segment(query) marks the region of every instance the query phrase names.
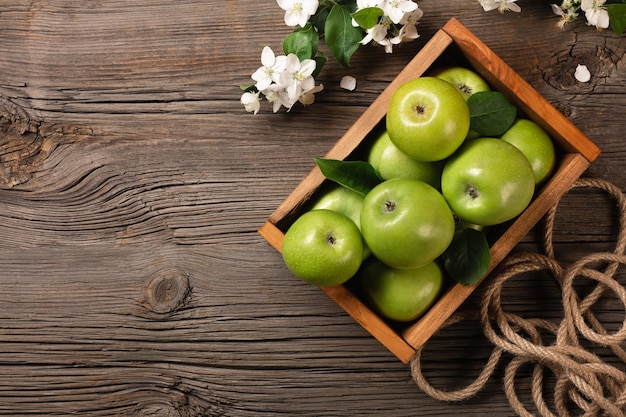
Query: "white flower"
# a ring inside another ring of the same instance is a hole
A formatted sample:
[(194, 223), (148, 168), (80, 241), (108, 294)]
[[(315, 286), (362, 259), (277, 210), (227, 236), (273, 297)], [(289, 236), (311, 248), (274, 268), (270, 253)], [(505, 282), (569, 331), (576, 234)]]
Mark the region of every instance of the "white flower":
[(399, 24), (404, 18), (406, 13), (410, 13), (418, 8), (418, 4), (410, 0), (386, 0), (382, 5), (382, 9), (384, 12), (394, 24)]
[(251, 112), (257, 113), (260, 109), (259, 92), (245, 92), (242, 96), (240, 101), (244, 106), (246, 111)]
[[(417, 3), (411, 0), (357, 0), (357, 10), (368, 7), (377, 7), (381, 9), (383, 14), (378, 23), (371, 28), (367, 29), (364, 38), (359, 42), (364, 45), (373, 42), (384, 47), (387, 53), (393, 53), (393, 45), (401, 43), (405, 41), (413, 40), (419, 37), (416, 27), (417, 23), (423, 15), (423, 11), (419, 9)], [(354, 20), (353, 18), (353, 25), (358, 26)]]
[(294, 26), (298, 25), (304, 27), (310, 17), (316, 13), (319, 4), (318, 0), (277, 0), (279, 7), (285, 11), (284, 21), (287, 26)]
[(291, 104), (295, 103), (301, 96), (303, 91), (308, 91), (315, 87), (315, 81), (312, 74), (316, 67), (316, 62), (311, 59), (306, 59), (301, 62), (295, 54), (289, 54), (286, 58), (286, 65), (285, 69), (280, 76), (280, 83), (287, 91)]
[(595, 28), (609, 28), (609, 18), (608, 11), (603, 7), (602, 7), (606, 0), (582, 0), (581, 5), (581, 9), (585, 12), (585, 16), (589, 25), (597, 26)]
[(284, 106), (285, 108), (290, 109), (293, 104), (290, 100), (287, 92), (285, 88), (277, 84), (273, 84), (269, 87), (263, 91), (263, 93), (268, 102), (272, 103), (274, 113), (277, 113), (280, 108)]
[(386, 38), (389, 26), (384, 24), (378, 24), (373, 27), (367, 30), (367, 35), (359, 42), (362, 44), (366, 44), (372, 41), (377, 42), (375, 43), (381, 44)]
[(490, 11), (496, 9), (501, 13), (503, 13), (508, 10), (515, 12), (520, 12), (521, 8), (515, 2), (518, 0), (479, 0), (480, 3), (484, 10), (485, 11)]
[(414, 10), (404, 13), (398, 24), (404, 25), (398, 29), (394, 24), (389, 17), (384, 17), (380, 23), (371, 28), (366, 31), (366, 36), (361, 40), (360, 44), (366, 44), (373, 41), (384, 47), (386, 53), (393, 53), (393, 46), (403, 42), (413, 40), (419, 37), (416, 26), (423, 15), (423, 11), (416, 7)]
[(256, 83), (257, 89), (261, 91), (267, 89), (272, 82), (278, 82), (280, 73), (285, 69), (286, 56), (275, 57), (273, 50), (267, 46), (262, 49), (261, 60), (262, 66), (252, 74), (252, 78)]
[(386, 22), (375, 25), (373, 28), (367, 30), (367, 35), (359, 42), (362, 44), (366, 44), (373, 41), (379, 45), (384, 47), (386, 53), (393, 53), (393, 45), (391, 39), (387, 37), (390, 27), (391, 23), (388, 19)]
[(347, 90), (352, 91), (356, 88), (356, 78), (355, 78), (351, 76), (347, 75), (343, 77), (342, 78), (340, 82), (340, 87)]
[(585, 65), (577, 65), (574, 76), (580, 82), (587, 82), (591, 79), (591, 75), (588, 69)]
[(555, 14), (561, 17), (560, 21), (556, 24), (559, 28), (563, 29), (566, 24), (573, 21), (578, 17), (578, 13), (580, 6), (580, 0), (563, 0), (562, 5), (551, 4), (552, 9)]
[(391, 44), (398, 44), (402, 42), (414, 40), (418, 38), (419, 36), (416, 26), (423, 15), (423, 11), (419, 8), (409, 14), (407, 14), (403, 22), (404, 26), (402, 26), (397, 36), (391, 39)]
[(390, 44), (396, 45), (406, 41), (416, 40), (419, 36), (419, 35), (415, 26), (408, 24), (401, 28), (398, 35), (390, 39)]

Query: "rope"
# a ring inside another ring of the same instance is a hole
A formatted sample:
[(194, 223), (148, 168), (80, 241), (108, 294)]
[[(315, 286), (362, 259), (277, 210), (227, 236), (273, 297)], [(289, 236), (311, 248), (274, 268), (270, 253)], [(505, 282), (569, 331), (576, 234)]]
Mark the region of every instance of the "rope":
[[(594, 315), (592, 307), (610, 291), (623, 305), (626, 314), (626, 288), (615, 279), (619, 266), (626, 264), (626, 199), (620, 189), (601, 179), (580, 178), (570, 188), (593, 188), (602, 190), (612, 198), (619, 210), (619, 232), (614, 252), (591, 253), (571, 264), (560, 263), (555, 256), (553, 244), (553, 232), (558, 203), (553, 206), (545, 216), (543, 240), (545, 255), (536, 253), (520, 253), (512, 255), (504, 261), (483, 294), (479, 311), (473, 315), (479, 317), (485, 337), (493, 344), (492, 352), (478, 377), (463, 389), (452, 391), (438, 389), (431, 385), (422, 373), (422, 348), (418, 349), (410, 364), (412, 377), (418, 386), (431, 397), (443, 401), (463, 401), (478, 394), (496, 370), (504, 352), (513, 356), (504, 368), (503, 388), (510, 405), (519, 416), (532, 417), (538, 413), (545, 417), (569, 416), (569, 410), (577, 407), (584, 417), (599, 416), (622, 417), (626, 415), (626, 317), (618, 330), (609, 332)], [(552, 275), (560, 287), (564, 318), (559, 322), (535, 318), (527, 318), (505, 311), (501, 303), (502, 289), (508, 280), (519, 275), (539, 271)], [(516, 378), (520, 369), (528, 366), (532, 368), (531, 393), (535, 411), (531, 412), (516, 394)], [(609, 363), (590, 351), (586, 346), (608, 347), (615, 357), (610, 363), (619, 363), (619, 367)], [(552, 390), (553, 400), (551, 405), (545, 400), (546, 384), (544, 377), (547, 371), (557, 378)], [(582, 298), (574, 287), (583, 280), (589, 280), (595, 287)], [(445, 323), (444, 327), (460, 322), (473, 314), (466, 312), (457, 312)]]

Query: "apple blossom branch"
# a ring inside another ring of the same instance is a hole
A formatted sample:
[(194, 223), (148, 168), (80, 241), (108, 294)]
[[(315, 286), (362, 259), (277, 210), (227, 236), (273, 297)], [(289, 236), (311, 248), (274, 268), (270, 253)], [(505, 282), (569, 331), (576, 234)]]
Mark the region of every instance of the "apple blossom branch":
[[(315, 94), (323, 90), (323, 85), (317, 84), (315, 79), (329, 58), (318, 48), (320, 39), (324, 40), (333, 58), (344, 67), (350, 67), (350, 58), (359, 47), (370, 44), (384, 47), (385, 53), (392, 53), (394, 46), (417, 39), (420, 35), (416, 29), (423, 16), (423, 12), (413, 0), (277, 0), (277, 4), (284, 12), (284, 21), (287, 26), (295, 28), (285, 38), (282, 45), (283, 54), (277, 55), (271, 47), (265, 45), (261, 54), (261, 65), (252, 75), (253, 84), (241, 87), (243, 93), (240, 100), (246, 111), (256, 113), (260, 112), (262, 99), (268, 100), (275, 114), (283, 107), (288, 111), (297, 103), (310, 106), (315, 100)], [(561, 29), (584, 13), (587, 24), (601, 30), (610, 27), (620, 37), (626, 28), (626, 0), (560, 0), (561, 4), (551, 3), (552, 11), (561, 18), (557, 24)], [(516, 0), (472, 0), (478, 2), (485, 11), (497, 10), (501, 13), (507, 11), (522, 12)], [(355, 89), (356, 79), (344, 77), (340, 86), (349, 90)], [(576, 79), (587, 79), (586, 73)]]
[[(274, 114), (284, 107), (288, 111), (298, 102), (304, 105), (312, 104), (315, 99), (314, 94), (323, 90), (323, 85), (316, 85), (315, 79), (328, 59), (318, 48), (319, 40), (323, 38), (333, 57), (344, 67), (349, 67), (351, 56), (360, 46), (370, 44), (383, 46), (386, 53), (393, 53), (393, 46), (419, 38), (417, 26), (423, 14), (417, 3), (409, 0), (329, 0), (277, 0), (278, 6), (285, 12), (284, 21), (287, 26), (294, 27), (293, 32), (286, 37), (282, 46), (284, 55), (276, 55), (270, 46), (263, 47), (261, 58), (261, 66), (252, 75), (253, 85), (242, 87), (243, 92), (241, 102), (247, 111), (257, 113), (261, 107), (261, 98), (271, 103)], [(354, 89), (355, 81), (352, 77), (342, 80), (341, 87), (350, 90)]]
[[(571, 22), (578, 18), (581, 13), (584, 13), (588, 25), (595, 26), (598, 30), (607, 29), (610, 25), (614, 31), (619, 37), (626, 27), (626, 0), (561, 0), (560, 4), (554, 3), (550, 3), (553, 12), (561, 18), (557, 25), (562, 29), (566, 24)], [(485, 11), (498, 10), (501, 14), (506, 11), (521, 12), (521, 7), (517, 4), (517, 0), (477, 0)]]

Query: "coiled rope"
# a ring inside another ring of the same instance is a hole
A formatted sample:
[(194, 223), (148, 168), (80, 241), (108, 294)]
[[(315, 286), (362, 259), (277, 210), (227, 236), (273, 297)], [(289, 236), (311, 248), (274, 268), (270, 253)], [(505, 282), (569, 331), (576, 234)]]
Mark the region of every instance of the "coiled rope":
[[(614, 252), (591, 253), (569, 265), (562, 264), (555, 257), (553, 245), (553, 232), (558, 203), (546, 214), (543, 240), (545, 255), (534, 253), (520, 253), (512, 255), (502, 263), (498, 273), (494, 275), (482, 296), (479, 315), (484, 334), (493, 345), (493, 349), (483, 369), (475, 380), (461, 390), (449, 391), (438, 389), (431, 385), (422, 373), (422, 349), (418, 350), (410, 364), (412, 377), (420, 388), (430, 396), (442, 401), (461, 401), (474, 396), (481, 391), (498, 366), (504, 352), (513, 356), (504, 369), (504, 391), (512, 408), (519, 416), (534, 416), (518, 397), (515, 383), (517, 374), (522, 366), (532, 366), (532, 401), (537, 412), (546, 417), (569, 416), (572, 407), (578, 407), (584, 417), (599, 416), (626, 417), (626, 288), (614, 278), (620, 266), (626, 264), (626, 199), (620, 189), (605, 180), (590, 178), (580, 178), (570, 188), (595, 188), (604, 191), (613, 199), (619, 210), (619, 232)], [(534, 271), (544, 271), (552, 275), (560, 287), (564, 318), (559, 322), (536, 318), (527, 318), (505, 311), (501, 303), (502, 287), (511, 277)], [(609, 332), (594, 315), (592, 308), (609, 290), (623, 304), (625, 313), (622, 325), (617, 331)], [(609, 348), (615, 358), (610, 364), (585, 348), (591, 344)], [(548, 369), (556, 378), (556, 382), (552, 388), (553, 398), (551, 405), (543, 398), (546, 390), (544, 375)], [(576, 293), (574, 283), (589, 279), (596, 286), (582, 298)], [(444, 325), (452, 325), (467, 318), (469, 313), (459, 312), (451, 317)], [(550, 335), (550, 343), (545, 343), (546, 335)]]

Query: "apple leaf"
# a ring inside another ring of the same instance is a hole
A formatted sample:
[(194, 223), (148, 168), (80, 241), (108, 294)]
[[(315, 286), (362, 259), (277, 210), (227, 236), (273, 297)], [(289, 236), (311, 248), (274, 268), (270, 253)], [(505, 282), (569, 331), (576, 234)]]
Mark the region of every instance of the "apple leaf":
[(605, 4), (605, 8), (607, 9), (612, 30), (613, 30), (616, 35), (621, 36), (626, 28), (626, 3), (622, 1), (622, 4)]
[(442, 256), (444, 263), (444, 267), (450, 276), (459, 283), (469, 286), (478, 282), (488, 270), (490, 258), (489, 246), (484, 232), (470, 228), (461, 228), (457, 229), (451, 244)]
[(497, 91), (485, 91), (478, 92), (469, 97), (467, 102), (470, 110), (470, 128), (483, 136), (501, 136), (514, 123), (517, 113), (517, 108), (507, 99), (505, 95)]
[(384, 15), (384, 11), (378, 7), (366, 7), (355, 12), (351, 14), (352, 18), (359, 24), (359, 26), (365, 29), (370, 29), (374, 27), (379, 21), (380, 17)]
[(312, 59), (316, 54), (318, 50), (319, 36), (312, 24), (308, 23), (304, 27), (295, 29), (292, 33), (285, 37), (283, 44), (283, 50), (285, 54), (293, 53), (302, 61), (306, 59)]
[(327, 47), (338, 62), (345, 67), (349, 67), (349, 62), (352, 55), (358, 48), (363, 37), (362, 29), (353, 26), (351, 12), (347, 6), (335, 4), (332, 8), (326, 19), (324, 31)]
[(251, 84), (253, 85), (240, 85), (240, 87), (241, 91), (246, 92), (255, 92), (257, 91), (256, 84)]
[(332, 159), (318, 158), (314, 158), (316, 163), (326, 178), (337, 183), (362, 195), (366, 195), (371, 189), (382, 182), (372, 165), (364, 161), (345, 161)]

